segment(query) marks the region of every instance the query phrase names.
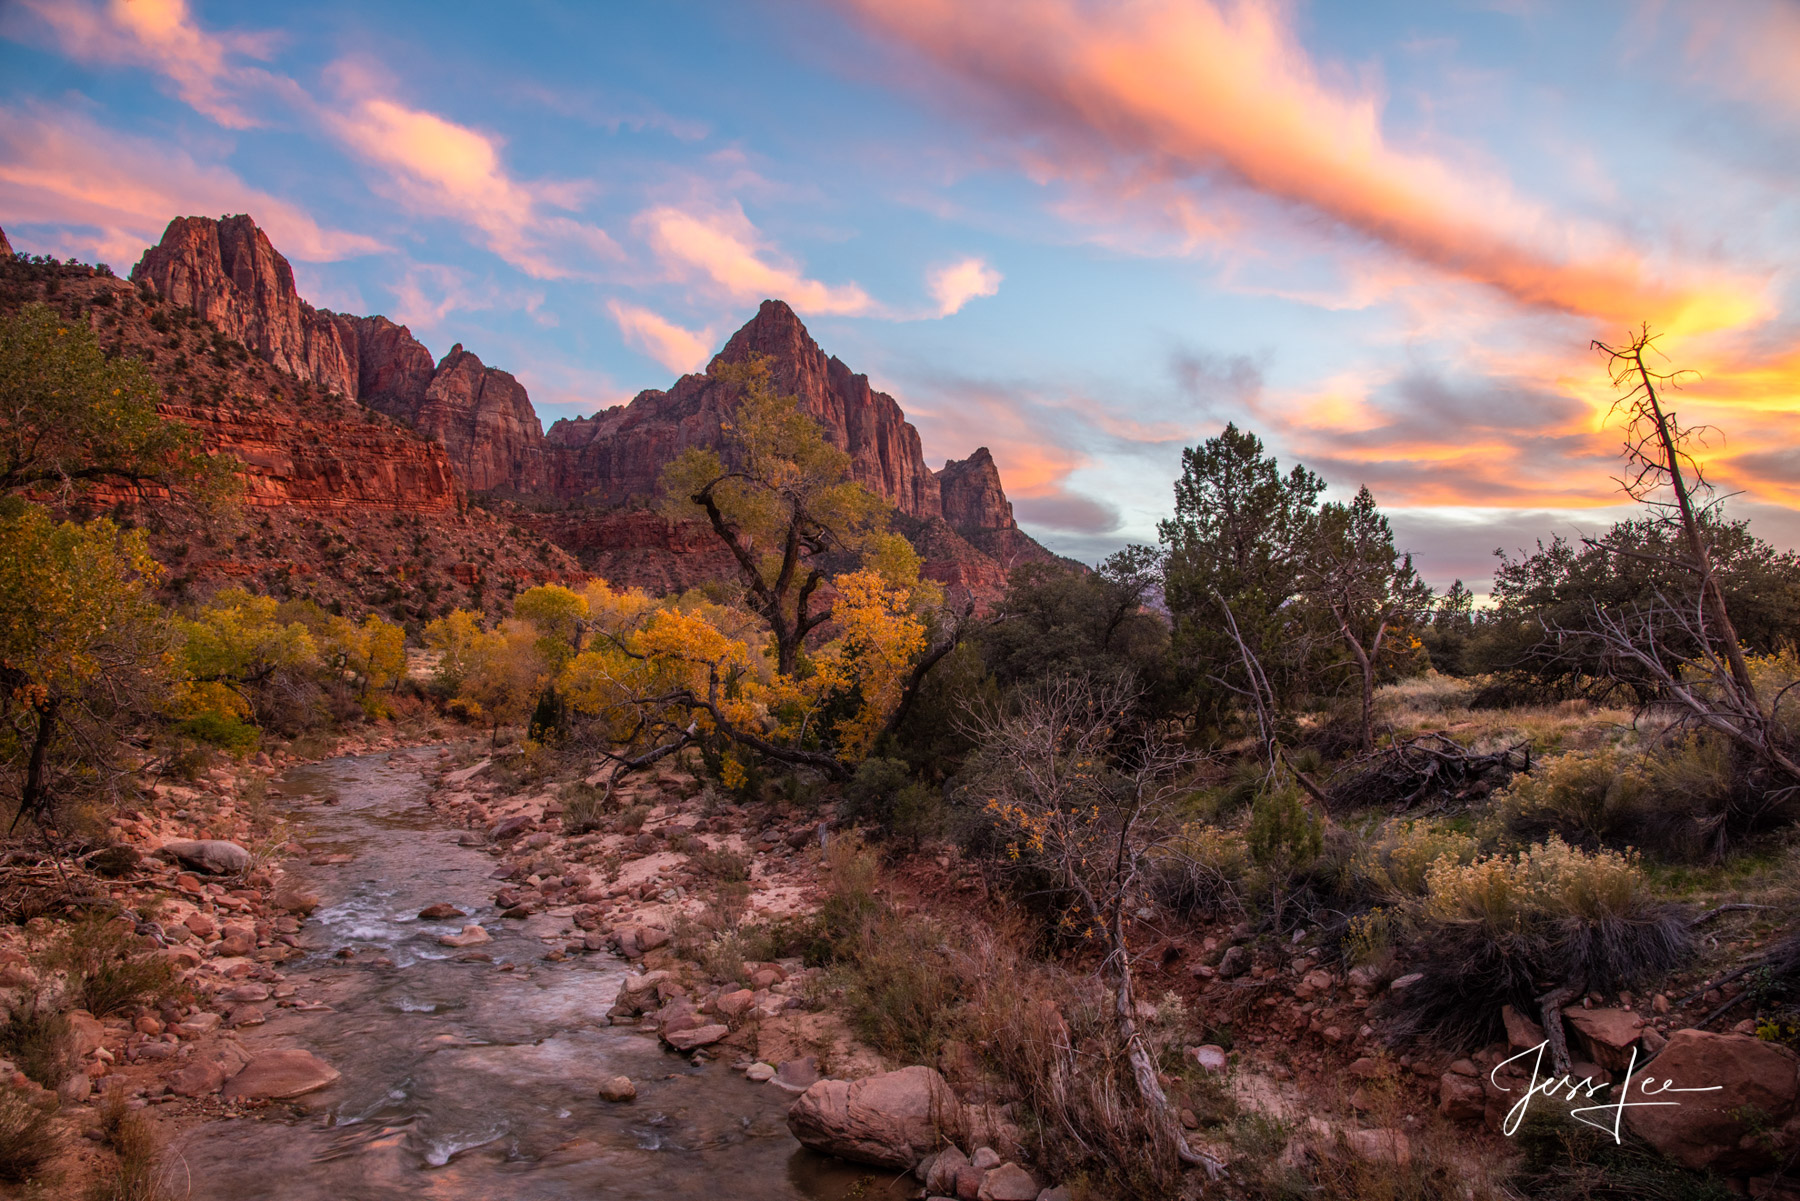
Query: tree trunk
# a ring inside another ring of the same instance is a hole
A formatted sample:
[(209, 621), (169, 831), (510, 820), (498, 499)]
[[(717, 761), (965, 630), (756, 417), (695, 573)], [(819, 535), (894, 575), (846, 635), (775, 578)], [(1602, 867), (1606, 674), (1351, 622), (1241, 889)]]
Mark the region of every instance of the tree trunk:
[(1668, 418), (1663, 411), (1649, 372), (1642, 359), (1643, 350), (1640, 345), (1633, 353), (1633, 362), (1645, 391), (1647, 402), (1666, 463), (1686, 540), (1701, 580), (1703, 602), (1714, 625), (1734, 682), (1749, 702), (1760, 710), (1760, 704), (1711, 562), (1710, 554), (1680, 464), (1680, 456)]
[(1122, 906), (1114, 906), (1111, 919), (1106, 926), (1111, 953), (1107, 961), (1116, 965), (1115, 1012), (1120, 1035), (1125, 1044), (1137, 1088), (1158, 1126), (1170, 1141), (1182, 1163), (1203, 1168), (1210, 1179), (1219, 1179), (1225, 1165), (1212, 1157), (1193, 1150), (1159, 1081), (1157, 1069), (1136, 1026), (1133, 981), (1122, 925)]
[(1373, 752), (1373, 707), (1374, 673), (1373, 661), (1353, 633), (1346, 618), (1340, 613), (1340, 631), (1358, 666), (1361, 676), (1361, 715), (1360, 732), (1362, 747), (1365, 753)]
[(18, 822), (28, 811), (36, 818), (47, 803), (47, 791), (44, 786), (45, 766), (49, 747), (53, 739), (61, 698), (52, 696), (37, 707), (38, 720), (18, 810), (9, 829), (16, 828)]

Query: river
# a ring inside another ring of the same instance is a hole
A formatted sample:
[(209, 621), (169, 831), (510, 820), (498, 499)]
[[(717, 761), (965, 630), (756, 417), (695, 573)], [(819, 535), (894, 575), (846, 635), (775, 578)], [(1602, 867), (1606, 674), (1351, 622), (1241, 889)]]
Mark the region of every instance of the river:
[[(503, 922), (491, 902), (493, 857), (465, 845), (425, 802), (435, 747), (330, 760), (293, 769), (271, 783), (270, 799), (318, 860), (334, 853), (353, 856), (344, 864), (289, 864), (289, 877), (322, 900), (299, 936), (307, 954), (281, 966), (305, 1007), (271, 1008), (267, 1023), (240, 1034), (248, 1051), (299, 1046), (315, 1053), (343, 1073), (338, 1084), (251, 1117), (211, 1121), (183, 1132), (171, 1157), (175, 1190), (199, 1201), (359, 1201), (394, 1198), (468, 1199), (655, 1198), (777, 1199), (905, 1196), (907, 1182), (805, 1151), (782, 1121), (792, 1097), (773, 1086), (750, 1083), (723, 1063), (695, 1064), (662, 1050), (654, 1036), (609, 1026), (605, 1016), (628, 965), (611, 955), (585, 955), (554, 964), (541, 958), (567, 922), (547, 914)], [(489, 930), (491, 962), (469, 961), (436, 939), (477, 921)], [(615, 1074), (629, 1075), (639, 1087), (636, 1101), (617, 1105), (597, 1098), (597, 1083)], [(469, 913), (449, 922), (421, 921), (418, 911), (444, 901)]]

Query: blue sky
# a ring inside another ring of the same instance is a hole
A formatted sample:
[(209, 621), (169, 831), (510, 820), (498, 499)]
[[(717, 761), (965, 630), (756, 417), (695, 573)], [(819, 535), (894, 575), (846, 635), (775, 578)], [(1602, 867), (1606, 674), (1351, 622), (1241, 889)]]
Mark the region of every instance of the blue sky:
[(1682, 395), (1682, 414), (1723, 430), (1703, 456), (1762, 534), (1786, 545), (1800, 536), (1800, 352), (1795, 336), (1800, 157), (1800, 9), (1791, 4), (1444, 4), (821, 0), (817, 3), (186, 5), (168, 0), (12, 0), (0, 13), (0, 221), (18, 248), (129, 266), (175, 214), (251, 212), (295, 265), (303, 296), (322, 306), (401, 319), (439, 356), (457, 341), (520, 376), (545, 420), (595, 411), (700, 366), (767, 294), (792, 302), (822, 345), (901, 400), (935, 465), (989, 444), (1025, 526), (1053, 547), (1090, 560), (1127, 541), (1153, 539), (1182, 450), (1235, 419), (1346, 491), (1368, 483), (1432, 581), (1486, 578), (1494, 551), (1619, 516), (1606, 380), (1587, 342), (1651, 320), (1673, 361), (1703, 372)]

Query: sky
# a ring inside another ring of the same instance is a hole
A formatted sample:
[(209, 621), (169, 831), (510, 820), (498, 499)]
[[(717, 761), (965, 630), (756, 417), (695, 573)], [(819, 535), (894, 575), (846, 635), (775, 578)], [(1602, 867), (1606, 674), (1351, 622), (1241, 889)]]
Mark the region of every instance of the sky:
[(1713, 427), (1698, 455), (1732, 512), (1779, 546), (1800, 543), (1800, 8), (1791, 0), (1323, 4), (1215, 0), (818, 0), (627, 3), (183, 3), (179, 0), (0, 0), (0, 223), (18, 250), (130, 267), (175, 215), (250, 213), (294, 265), (302, 296), (322, 307), (394, 317), (441, 357), (457, 342), (522, 379), (545, 423), (607, 407), (700, 368), (768, 295), (789, 301), (821, 344), (896, 398), (919, 430), (931, 465), (990, 446), (1021, 525), (1052, 548), (1090, 562), (1128, 542), (1153, 542), (1186, 448), (1234, 422), (1325, 477), (1340, 499), (1368, 485), (1428, 580), (1486, 585), (1499, 548), (1514, 554), (1553, 532), (1594, 533), (1624, 515), (1613, 389), (1592, 340), (1617, 342), (1648, 321), (1669, 369), (1693, 370), (1673, 399), (1683, 422)]

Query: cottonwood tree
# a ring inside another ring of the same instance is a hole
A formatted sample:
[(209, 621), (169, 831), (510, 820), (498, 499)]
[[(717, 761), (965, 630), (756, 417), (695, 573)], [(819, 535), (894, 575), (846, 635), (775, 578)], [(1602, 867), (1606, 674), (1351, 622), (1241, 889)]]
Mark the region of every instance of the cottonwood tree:
[(102, 791), (122, 769), (114, 762), (121, 743), (141, 721), (164, 711), (174, 695), (173, 638), (150, 594), (160, 572), (140, 531), (123, 531), (104, 518), (90, 523), (57, 522), (41, 508), (7, 497), (0, 501), (0, 769), (16, 802), (12, 825), (27, 815), (42, 823), (60, 800), (75, 794)]
[(1145, 876), (1154, 854), (1177, 837), (1174, 803), (1189, 790), (1197, 756), (1149, 729), (1124, 733), (1137, 698), (1130, 684), (1070, 675), (1030, 693), (1014, 713), (973, 719), (972, 734), (980, 748), (969, 775), (988, 812), (1007, 839), (1010, 858), (1047, 870), (1068, 900), (1058, 920), (1065, 935), (1090, 942), (1100, 955), (1099, 972), (1111, 995), (1116, 1029), (1148, 1117), (1151, 1147), (1166, 1146), (1183, 1161), (1217, 1172), (1222, 1165), (1191, 1148), (1158, 1078), (1156, 1065), (1139, 1025), (1130, 943), (1131, 913), (1151, 901)]
[(794, 673), (808, 636), (831, 619), (830, 604), (818, 603), (829, 574), (825, 558), (834, 552), (853, 556), (880, 549), (890, 510), (886, 502), (850, 478), (850, 456), (827, 441), (817, 423), (799, 409), (796, 399), (775, 392), (767, 358), (759, 355), (743, 363), (715, 365), (713, 375), (738, 387), (739, 395), (724, 429), (723, 453), (705, 448), (691, 448), (665, 470), (663, 484), (677, 513), (698, 511), (734, 556), (746, 592), (745, 603), (766, 620), (773, 636), (779, 673)]
[(1432, 592), (1418, 577), (1409, 555), (1395, 549), (1391, 527), (1366, 486), (1347, 505), (1328, 501), (1317, 511), (1312, 541), (1301, 572), (1306, 595), (1321, 609), (1357, 670), (1360, 686), (1360, 737), (1363, 750), (1372, 752), (1374, 688), (1382, 654), (1391, 649), (1390, 638), (1406, 636), (1408, 627), (1430, 616)]

